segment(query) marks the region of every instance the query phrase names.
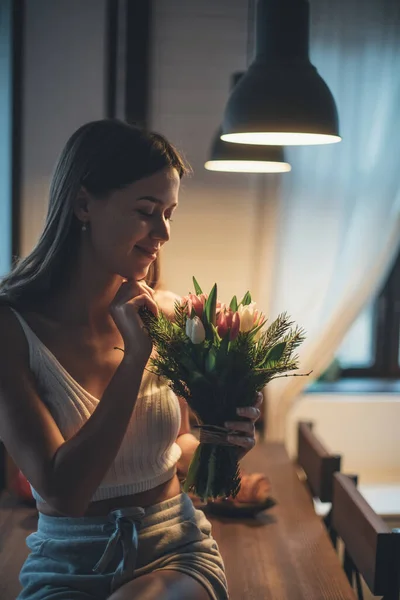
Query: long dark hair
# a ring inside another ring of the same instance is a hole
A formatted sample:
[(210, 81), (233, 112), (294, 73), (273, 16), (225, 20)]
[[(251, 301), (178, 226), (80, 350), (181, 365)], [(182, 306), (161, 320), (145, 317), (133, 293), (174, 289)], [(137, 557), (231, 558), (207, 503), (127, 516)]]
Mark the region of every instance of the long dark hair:
[[(80, 231), (80, 224), (74, 213), (73, 205), (81, 186), (96, 197), (105, 197), (112, 191), (123, 188), (138, 180), (149, 176), (167, 167), (174, 167), (181, 177), (190, 170), (178, 152), (162, 135), (148, 131), (115, 119), (107, 119), (87, 123), (79, 128), (68, 140), (57, 162), (50, 187), (48, 212), (44, 228), (37, 244), (28, 256), (17, 262), (9, 274), (4, 277), (0, 283), (0, 303), (14, 305), (29, 304), (56, 289), (70, 268), (79, 247)], [(148, 283), (155, 287), (159, 279), (159, 266), (158, 260), (151, 264), (147, 278)]]

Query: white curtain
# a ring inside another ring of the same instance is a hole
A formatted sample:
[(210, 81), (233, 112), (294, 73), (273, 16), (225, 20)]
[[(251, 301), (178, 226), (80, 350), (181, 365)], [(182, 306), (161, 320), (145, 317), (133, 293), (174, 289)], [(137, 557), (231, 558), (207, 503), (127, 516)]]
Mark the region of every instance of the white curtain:
[[(400, 2), (396, 0), (316, 0), (311, 2), (311, 26), (310, 49), (311, 60), (329, 86), (337, 102), (343, 142), (330, 146), (300, 147), (287, 148), (287, 155), (293, 168), (290, 174), (282, 176), (278, 203), (277, 232), (274, 253), (274, 271), (267, 297), (261, 298), (272, 318), (285, 309), (307, 332), (307, 339), (300, 351), (302, 373), (312, 370), (314, 379), (328, 366), (345, 334), (361, 310), (385, 279), (399, 248), (400, 224)], [(267, 387), (268, 406), (267, 425), (269, 439), (280, 440), (284, 438), (286, 418), (289, 410), (311, 378), (298, 377), (276, 380)]]

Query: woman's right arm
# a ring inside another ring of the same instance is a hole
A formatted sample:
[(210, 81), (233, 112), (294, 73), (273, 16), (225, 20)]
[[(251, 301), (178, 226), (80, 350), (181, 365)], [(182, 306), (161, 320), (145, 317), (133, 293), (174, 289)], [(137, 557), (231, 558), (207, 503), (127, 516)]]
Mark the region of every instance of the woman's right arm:
[(28, 345), (20, 326), (7, 307), (0, 310), (0, 329), (4, 341), (0, 346), (0, 436), (13, 460), (37, 492), (54, 508), (61, 513), (71, 516), (83, 515), (93, 495), (113, 462), (121, 444), (134, 408), (145, 365), (151, 350), (151, 343), (141, 330), (137, 311), (139, 306), (146, 305), (150, 308), (155, 305), (147, 295), (138, 296), (124, 308), (125, 301), (114, 305), (113, 317), (123, 334), (126, 352), (121, 363), (92, 415), (73, 437), (66, 441), (48, 410), (40, 398), (34, 377), (29, 367)]

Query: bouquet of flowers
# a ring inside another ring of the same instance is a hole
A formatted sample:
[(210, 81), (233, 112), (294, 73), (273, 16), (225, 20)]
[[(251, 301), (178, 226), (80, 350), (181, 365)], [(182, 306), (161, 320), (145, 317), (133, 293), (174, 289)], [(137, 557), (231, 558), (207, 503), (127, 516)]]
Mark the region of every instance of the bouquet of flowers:
[(217, 300), (217, 284), (208, 295), (204, 293), (193, 276), (195, 294), (191, 293), (180, 301), (175, 302), (174, 319), (170, 319), (160, 310), (157, 317), (146, 308), (140, 310), (140, 315), (155, 347), (156, 356), (149, 361), (154, 373), (165, 378), (174, 392), (185, 399), (199, 421), (200, 441), (190, 465), (183, 489), (192, 492), (204, 500), (220, 497), (235, 497), (240, 489), (239, 458), (239, 448), (227, 442), (228, 430), (223, 426), (226, 421), (239, 419), (236, 413), (236, 408), (254, 405), (256, 395), (268, 382), (298, 368), (297, 357), (293, 352), (304, 339), (303, 331), (292, 323), (286, 314), (282, 314), (266, 328), (266, 319), (257, 309), (248, 291), (239, 303), (235, 295), (228, 307)]

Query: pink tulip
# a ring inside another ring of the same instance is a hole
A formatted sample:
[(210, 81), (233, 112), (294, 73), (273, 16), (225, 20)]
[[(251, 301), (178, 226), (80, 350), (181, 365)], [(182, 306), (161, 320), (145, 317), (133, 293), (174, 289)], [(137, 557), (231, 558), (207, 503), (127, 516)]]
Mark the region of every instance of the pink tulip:
[(217, 301), (216, 304), (216, 315), (217, 315), (221, 312), (225, 312), (226, 310), (226, 304), (219, 301)]
[(232, 310), (231, 309), (227, 309), (225, 312), (225, 314), (227, 322), (228, 327), (231, 328), (232, 324), (233, 316), (234, 314)]
[(223, 338), (229, 333), (229, 340), (232, 341), (237, 337), (239, 331), (240, 323), (240, 318), (237, 312), (233, 313), (232, 309), (226, 309), (224, 304), (217, 316), (217, 330), (220, 337)]
[[(259, 327), (265, 323), (266, 322), (266, 318), (262, 313), (258, 313), (258, 311), (255, 311), (254, 315), (253, 328), (254, 329)], [(261, 337), (262, 333), (263, 333), (261, 327), (254, 335), (254, 341), (258, 342)]]
[(264, 315), (262, 313), (258, 313), (258, 311), (255, 311), (254, 317), (254, 321), (253, 322), (255, 327), (257, 327), (264, 323), (266, 319)]
[(229, 329), (227, 317), (225, 313), (226, 312), (220, 311), (217, 318), (217, 327), (218, 335), (222, 338), (224, 338), (228, 332)]
[(240, 328), (240, 317), (238, 312), (234, 312), (232, 319), (232, 324), (231, 326), (229, 339), (232, 341), (236, 339), (238, 335)]
[[(193, 308), (197, 316), (201, 318), (204, 310), (204, 306), (205, 302), (203, 304), (202, 298), (196, 295), (192, 294), (190, 296), (193, 306)], [(201, 295), (204, 296), (204, 294)]]
[(198, 296), (194, 294), (190, 293), (186, 296), (182, 297), (181, 302), (181, 307), (186, 305), (187, 309), (187, 313), (190, 318), (193, 310), (197, 316), (201, 318), (203, 314), (204, 310), (205, 303), (208, 297), (204, 294)]

